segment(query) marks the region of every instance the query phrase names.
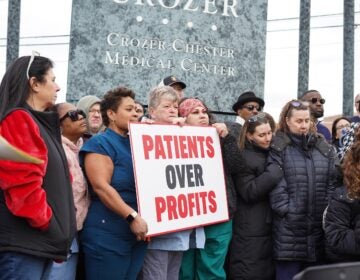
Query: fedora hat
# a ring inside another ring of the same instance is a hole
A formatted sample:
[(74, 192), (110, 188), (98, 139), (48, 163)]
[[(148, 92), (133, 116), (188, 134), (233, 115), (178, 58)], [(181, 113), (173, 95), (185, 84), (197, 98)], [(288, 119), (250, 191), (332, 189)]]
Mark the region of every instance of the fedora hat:
[(238, 98), (237, 102), (232, 106), (232, 108), (235, 112), (243, 105), (248, 102), (256, 102), (263, 108), (265, 104), (264, 100), (256, 96), (254, 92), (250, 91), (249, 91), (242, 93)]

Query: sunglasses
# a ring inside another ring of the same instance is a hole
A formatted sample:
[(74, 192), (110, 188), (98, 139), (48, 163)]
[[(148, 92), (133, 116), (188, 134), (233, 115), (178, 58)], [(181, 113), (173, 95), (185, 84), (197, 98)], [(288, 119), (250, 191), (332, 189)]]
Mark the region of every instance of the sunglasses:
[(263, 109), (259, 106), (251, 105), (245, 105), (247, 106), (242, 106), (242, 108), (246, 108), (247, 110), (252, 111), (255, 109), (258, 111), (260, 111)]
[(70, 110), (72, 111), (68, 111), (64, 116), (59, 119), (60, 121), (61, 122), (65, 120), (66, 118), (70, 118), (71, 121), (74, 122), (79, 120), (79, 116), (83, 116), (81, 117), (86, 118), (86, 115), (84, 111), (82, 110)]
[(321, 98), (314, 98), (316, 97), (312, 98), (308, 101), (310, 102), (314, 104), (316, 104), (319, 100), (320, 104), (324, 104), (325, 103), (325, 99)]
[(31, 56), (28, 64), (26, 73), (28, 81), (30, 79), (29, 75), (29, 71), (32, 64), (35, 58), (35, 56), (40, 56), (40, 53), (36, 51), (32, 51), (32, 55)]
[(259, 113), (259, 114), (252, 116), (248, 119), (248, 122), (251, 123), (260, 122), (266, 120), (266, 114), (264, 113)]
[(299, 110), (306, 110), (310, 107), (307, 106), (309, 106), (308, 102), (305, 102), (297, 100), (292, 100), (290, 103), (288, 108), (287, 109), (285, 116), (289, 117), (289, 113), (291, 110), (291, 108), (295, 108)]
[(290, 105), (293, 107), (297, 108), (301, 106), (302, 105), (304, 104), (300, 101), (291, 101)]

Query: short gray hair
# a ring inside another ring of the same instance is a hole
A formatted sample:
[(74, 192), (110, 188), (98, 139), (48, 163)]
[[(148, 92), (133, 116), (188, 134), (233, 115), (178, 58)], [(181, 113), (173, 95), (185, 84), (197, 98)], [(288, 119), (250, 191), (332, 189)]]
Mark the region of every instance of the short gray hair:
[(154, 109), (158, 107), (160, 103), (162, 98), (166, 98), (174, 102), (179, 102), (180, 101), (176, 92), (172, 87), (168, 86), (158, 86), (154, 88), (149, 92), (148, 107), (149, 109), (152, 108)]

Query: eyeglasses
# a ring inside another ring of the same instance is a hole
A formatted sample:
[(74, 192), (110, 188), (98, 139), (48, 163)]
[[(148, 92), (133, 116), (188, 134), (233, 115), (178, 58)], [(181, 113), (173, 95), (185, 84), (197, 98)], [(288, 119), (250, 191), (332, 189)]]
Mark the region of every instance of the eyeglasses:
[(342, 124), (344, 125), (340, 125), (336, 127), (336, 130), (340, 130), (346, 128), (350, 128), (350, 124)]
[(96, 114), (101, 114), (101, 111), (96, 109), (92, 109), (88, 111), (90, 112), (89, 113), (93, 114), (98, 113)]
[(30, 79), (29, 75), (29, 71), (32, 64), (35, 58), (35, 56), (40, 56), (40, 53), (36, 51), (32, 51), (32, 55), (31, 56), (28, 64), (26, 73), (28, 81)]
[(254, 123), (260, 121), (262, 121), (266, 120), (266, 114), (264, 113), (259, 113), (259, 114), (252, 116), (248, 119), (249, 124), (250, 123)]
[(61, 122), (65, 120), (66, 118), (70, 118), (72, 122), (78, 121), (79, 119), (79, 115), (83, 117), (84, 118), (86, 118), (86, 115), (84, 111), (82, 110), (70, 110), (72, 111), (68, 111), (64, 116), (59, 119), (60, 121)]
[(316, 97), (312, 98), (308, 101), (310, 102), (314, 104), (316, 104), (319, 100), (320, 104), (324, 104), (325, 103), (325, 99), (321, 98), (317, 98)]
[(245, 105), (247, 106), (242, 106), (242, 108), (246, 108), (247, 110), (252, 111), (255, 109), (258, 111), (260, 111), (263, 109), (259, 106), (251, 105)]

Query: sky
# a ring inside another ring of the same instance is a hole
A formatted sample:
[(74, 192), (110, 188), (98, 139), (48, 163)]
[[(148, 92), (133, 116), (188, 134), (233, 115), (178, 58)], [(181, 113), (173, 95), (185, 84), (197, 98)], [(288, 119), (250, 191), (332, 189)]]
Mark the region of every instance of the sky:
[[(289, 100), (296, 97), (297, 93), (299, 22), (300, 0), (268, 0), (268, 16), (266, 50), (264, 98), (266, 103), (265, 110), (277, 119), (283, 105)], [(342, 93), (343, 17), (343, 0), (311, 0), (309, 83), (309, 89), (317, 89), (326, 100), (325, 107), (325, 116), (338, 114), (342, 114)], [(61, 90), (58, 96), (58, 102), (66, 101), (66, 92), (72, 0), (21, 0), (20, 46), (19, 55), (30, 55), (32, 50), (37, 50), (42, 55), (51, 58), (55, 63), (55, 70), (56, 78)], [(5, 71), (8, 0), (0, 0), (0, 79)], [(354, 96), (360, 92), (360, 0), (355, 0), (355, 70)]]

